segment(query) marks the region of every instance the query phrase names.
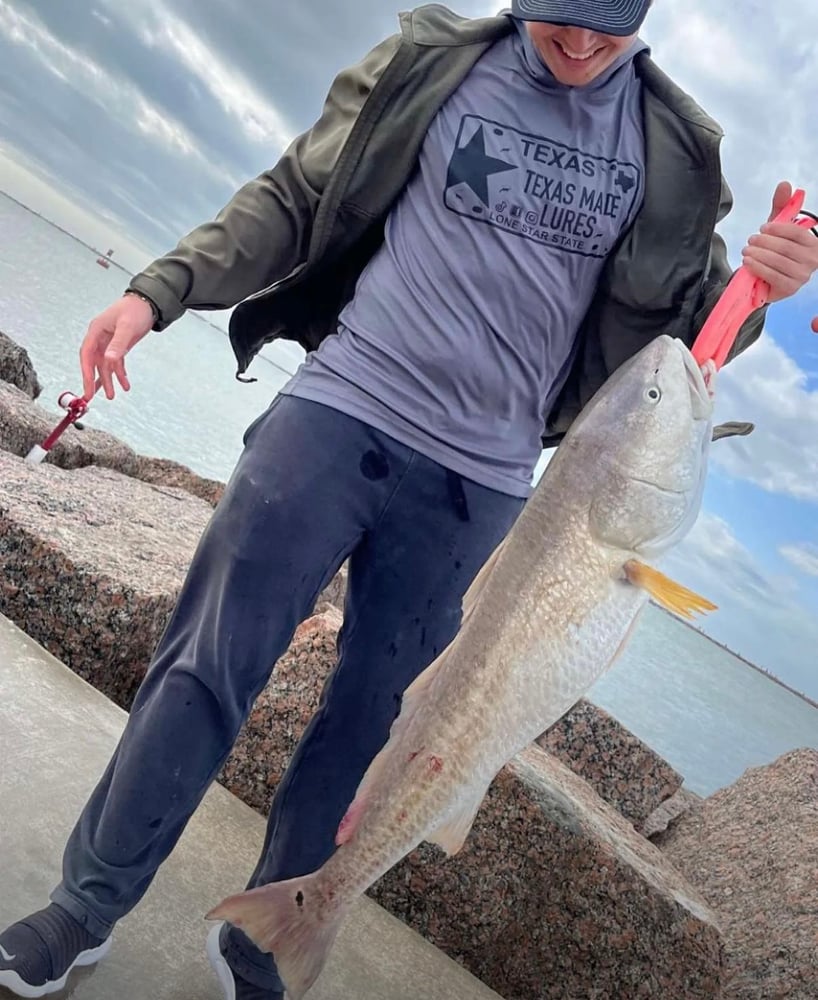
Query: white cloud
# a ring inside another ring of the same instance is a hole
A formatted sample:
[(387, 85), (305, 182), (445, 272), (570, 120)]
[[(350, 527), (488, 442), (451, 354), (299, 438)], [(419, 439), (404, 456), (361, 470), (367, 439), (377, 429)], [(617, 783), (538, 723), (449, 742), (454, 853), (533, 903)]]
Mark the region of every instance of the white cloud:
[(182, 123), (172, 118), (151, 102), (130, 82), (114, 76), (83, 53), (66, 45), (53, 35), (42, 23), (12, 7), (6, 0), (0, 0), (0, 34), (15, 44), (24, 46), (37, 56), (43, 68), (100, 106), (106, 114), (122, 123), (130, 122), (143, 134), (185, 156), (195, 157), (199, 167), (212, 174), (215, 170), (199, 148), (194, 137)]
[(779, 548), (779, 553), (794, 566), (803, 573), (812, 576), (818, 577), (818, 545), (806, 543), (802, 545), (784, 545)]
[[(150, 28), (141, 25), (139, 30), (143, 40), (148, 46), (165, 50), (175, 58), (206, 87), (226, 112), (236, 120), (248, 138), (253, 141), (272, 145), (282, 148), (288, 144), (293, 135), (293, 130), (274, 106), (260, 94), (238, 68), (226, 64), (219, 56), (188, 24), (157, 2), (153, 9), (156, 23)], [(144, 11), (140, 10), (140, 19), (144, 18)]]
[(712, 13), (712, 6), (696, 10), (696, 4), (660, 6), (651, 16), (651, 20), (646, 23), (645, 37), (655, 48), (657, 57), (673, 59), (701, 84), (704, 79), (734, 86), (759, 85), (764, 81), (768, 68), (742, 40), (741, 20), (737, 18), (727, 21)]
[(685, 4), (656, 0), (643, 32), (657, 62), (721, 124), (726, 133), (722, 151), (726, 175), (735, 195), (735, 207), (724, 228), (735, 264), (746, 239), (766, 219), (776, 182), (789, 179), (795, 186), (806, 186), (811, 201), (818, 204), (818, 189), (814, 187), (814, 164), (818, 158), (818, 136), (811, 123), (818, 59), (818, 5), (812, 0), (780, 0), (773, 8), (756, 0), (686, 0)]
[(101, 12), (95, 9), (91, 9), (91, 14), (94, 18), (101, 22), (105, 27), (110, 28), (113, 24), (112, 20)]
[(788, 354), (767, 335), (763, 335), (756, 345), (721, 372), (717, 392), (717, 415), (720, 420), (750, 420), (756, 424), (756, 431), (747, 438), (720, 441), (712, 448), (711, 463), (731, 476), (751, 482), (770, 492), (818, 503), (818, 391), (808, 389), (808, 377)]
[(666, 557), (664, 568), (676, 579), (707, 597), (718, 605), (718, 610), (701, 621), (699, 626), (707, 633), (756, 664), (764, 667), (799, 690), (818, 696), (818, 688), (814, 671), (811, 666), (815, 661), (814, 651), (818, 643), (818, 623), (814, 611), (799, 601), (800, 588), (796, 579), (787, 574), (772, 574), (765, 571), (756, 557), (736, 537), (727, 522), (712, 514), (702, 513), (688, 537)]

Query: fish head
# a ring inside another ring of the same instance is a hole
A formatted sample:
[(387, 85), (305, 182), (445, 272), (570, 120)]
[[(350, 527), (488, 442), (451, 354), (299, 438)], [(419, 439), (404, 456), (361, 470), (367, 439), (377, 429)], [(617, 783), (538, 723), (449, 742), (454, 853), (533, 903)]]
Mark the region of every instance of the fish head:
[(680, 341), (661, 335), (615, 372), (578, 420), (577, 434), (591, 443), (588, 474), (591, 493), (590, 529), (598, 542), (648, 558), (657, 556), (680, 540), (693, 526), (701, 505), (713, 424), (713, 403), (711, 388), (687, 347)]

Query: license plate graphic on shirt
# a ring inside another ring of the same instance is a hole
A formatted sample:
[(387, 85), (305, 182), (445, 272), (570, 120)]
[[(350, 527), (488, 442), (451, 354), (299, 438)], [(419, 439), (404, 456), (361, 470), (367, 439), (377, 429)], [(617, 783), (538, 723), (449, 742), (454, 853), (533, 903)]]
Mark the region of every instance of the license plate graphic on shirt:
[(525, 132), (473, 115), (464, 115), (448, 168), (443, 203), (453, 212), (547, 246), (591, 257), (604, 257), (609, 253), (631, 215), (640, 189), (640, 170), (635, 164), (591, 155), (544, 137)]

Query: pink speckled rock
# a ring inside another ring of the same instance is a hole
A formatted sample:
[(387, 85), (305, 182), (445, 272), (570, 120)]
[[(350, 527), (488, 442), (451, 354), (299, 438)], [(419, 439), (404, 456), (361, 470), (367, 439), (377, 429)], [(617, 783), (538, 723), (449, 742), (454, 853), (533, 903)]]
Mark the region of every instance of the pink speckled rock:
[(536, 741), (540, 746), (587, 780), (600, 796), (634, 824), (642, 822), (681, 787), (683, 779), (662, 757), (640, 740), (607, 712), (586, 700), (582, 700)]
[(0, 380), (12, 384), (22, 391), (31, 399), (35, 399), (39, 396), (41, 389), (37, 375), (28, 352), (0, 330)]
[(653, 839), (675, 825), (683, 815), (695, 806), (701, 803), (702, 797), (682, 786), (675, 794), (665, 801), (642, 822), (635, 827), (640, 834), (648, 839)]
[(348, 577), (348, 566), (345, 562), (327, 586), (321, 593), (317, 599), (316, 606), (325, 603), (329, 603), (343, 613), (345, 600)]
[(125, 708), (129, 706), (170, 613), (199, 538), (212, 512), (211, 506), (181, 490), (155, 487), (96, 466), (67, 472), (52, 465), (33, 466), (5, 452), (0, 452), (0, 611), (90, 683)]
[(724, 930), (727, 971), (724, 997), (728, 1000), (815, 1000), (818, 996), (818, 750), (807, 749), (790, 752), (769, 766), (748, 770), (733, 786), (719, 791), (681, 816), (668, 831), (654, 838), (664, 854), (688, 877), (715, 911)]

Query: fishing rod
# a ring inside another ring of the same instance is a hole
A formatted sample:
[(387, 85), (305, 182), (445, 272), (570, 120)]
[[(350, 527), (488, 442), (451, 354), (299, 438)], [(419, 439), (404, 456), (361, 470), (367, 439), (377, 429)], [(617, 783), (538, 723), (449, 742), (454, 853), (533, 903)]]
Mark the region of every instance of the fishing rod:
[(25, 457), (25, 461), (35, 465), (42, 463), (58, 440), (68, 427), (77, 423), (88, 410), (91, 400), (101, 386), (101, 379), (98, 379), (94, 388), (94, 392), (90, 398), (79, 396), (69, 391), (63, 392), (59, 397), (57, 401), (59, 407), (66, 411), (66, 415), (40, 444), (35, 444)]

